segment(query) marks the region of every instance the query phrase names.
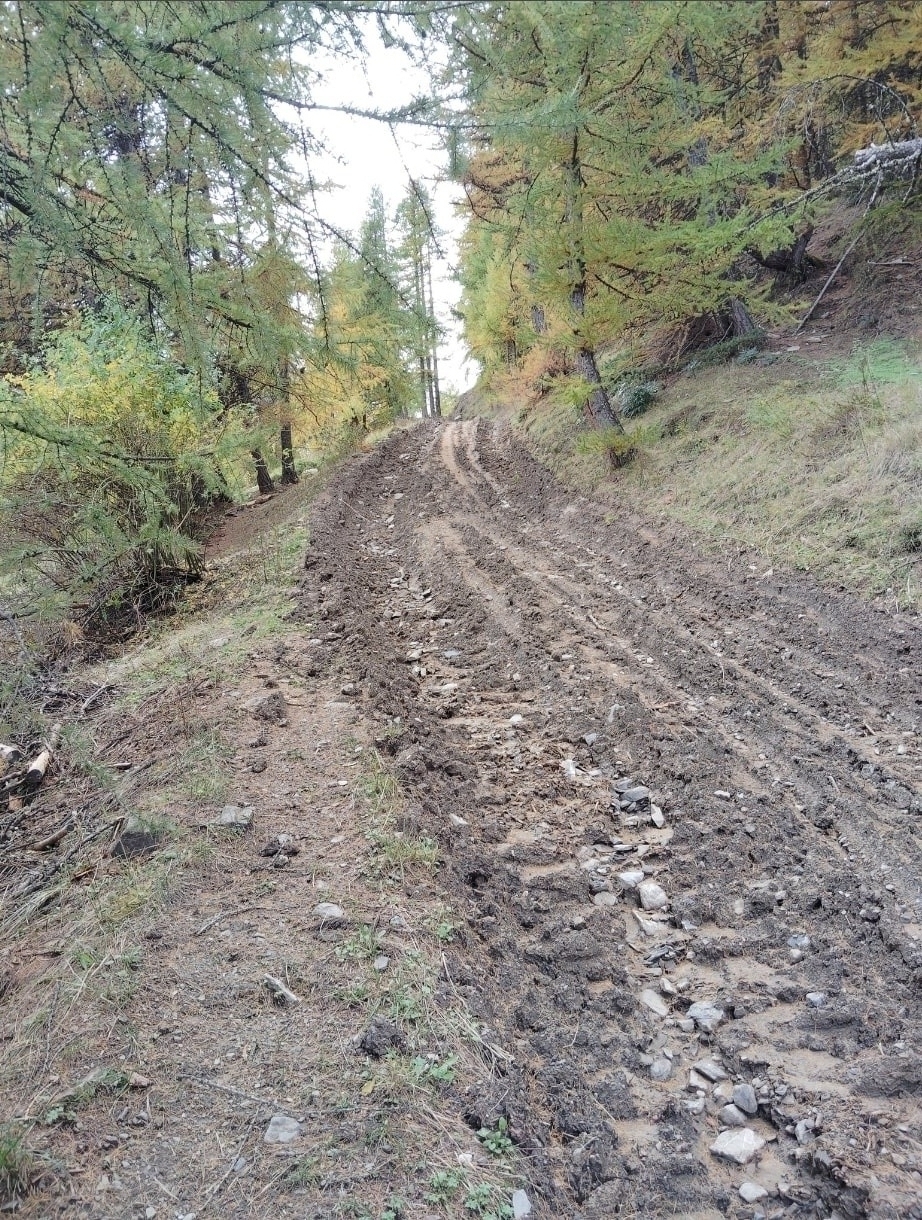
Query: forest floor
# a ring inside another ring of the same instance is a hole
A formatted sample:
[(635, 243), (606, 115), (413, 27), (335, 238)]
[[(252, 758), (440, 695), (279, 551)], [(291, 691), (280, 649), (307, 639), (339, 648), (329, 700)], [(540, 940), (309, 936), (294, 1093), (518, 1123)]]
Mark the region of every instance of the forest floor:
[(350, 459), (317, 494), (306, 484), (228, 517), (212, 548), (213, 572), (195, 608), (117, 658), (60, 678), (55, 712), (72, 725), (67, 745), (84, 763), (50, 780), (6, 835), (7, 860), (0, 997), (3, 1109), (20, 1124), (0, 1148), (0, 1182), (23, 1216), (423, 1218), (922, 1217), (922, 641), (918, 618), (830, 590), (740, 547), (703, 550), (682, 526), (592, 502), (558, 484), (501, 424), (475, 419), (399, 429), (369, 454)]

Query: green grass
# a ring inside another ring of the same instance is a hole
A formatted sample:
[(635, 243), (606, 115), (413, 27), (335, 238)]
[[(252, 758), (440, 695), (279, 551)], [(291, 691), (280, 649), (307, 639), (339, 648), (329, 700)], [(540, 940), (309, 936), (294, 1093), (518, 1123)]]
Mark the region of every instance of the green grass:
[(12, 1123), (5, 1123), (0, 1126), (0, 1204), (7, 1204), (28, 1193), (37, 1175), (38, 1165), (36, 1155), (25, 1142), (25, 1133), (21, 1127)]
[(747, 545), (763, 551), (767, 560), (809, 570), (825, 581), (871, 595), (884, 595), (891, 606), (922, 605), (922, 360), (916, 347), (887, 338), (856, 346), (846, 357), (823, 361), (788, 354), (772, 365), (732, 363), (677, 376), (644, 414), (638, 459), (614, 477), (601, 457), (606, 440), (579, 439), (574, 414), (558, 404), (543, 403), (520, 414), (520, 424), (541, 458), (567, 481), (589, 492), (676, 518), (718, 547)]

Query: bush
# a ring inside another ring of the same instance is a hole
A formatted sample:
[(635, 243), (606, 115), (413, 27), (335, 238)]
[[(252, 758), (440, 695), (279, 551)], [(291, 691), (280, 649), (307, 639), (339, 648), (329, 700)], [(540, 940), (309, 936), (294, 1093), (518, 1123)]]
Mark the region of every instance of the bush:
[(644, 381), (622, 380), (616, 387), (616, 393), (620, 414), (626, 418), (635, 418), (643, 414), (654, 401), (661, 388), (660, 384), (655, 381)]
[(72, 332), (62, 332), (51, 339), (40, 363), (23, 377), (0, 380), (0, 431), (5, 447), (0, 473), (0, 527), (6, 540), (0, 558), (0, 575), (20, 614), (25, 611), (66, 618), (85, 632), (135, 620), (164, 603), (184, 581), (200, 575), (202, 558), (199, 530), (202, 506), (224, 491), (216, 427), (217, 399), (146, 337), (139, 323), (113, 305)]

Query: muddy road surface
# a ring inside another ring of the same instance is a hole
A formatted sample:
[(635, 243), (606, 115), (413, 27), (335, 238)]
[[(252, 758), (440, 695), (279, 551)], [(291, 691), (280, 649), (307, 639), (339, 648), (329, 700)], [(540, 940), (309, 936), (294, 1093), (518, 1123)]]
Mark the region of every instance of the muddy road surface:
[(809, 577), (775, 572), (753, 554), (707, 555), (673, 528), (588, 502), (558, 485), (501, 426), (473, 419), (403, 431), (346, 469), (317, 506), (304, 590), (305, 610), (321, 627), (312, 643), (317, 666), (352, 683), (419, 825), (441, 843), (444, 878), (466, 930), (446, 956), (446, 970), (496, 1048), (494, 1087), (471, 1108), (474, 1126), (504, 1116), (524, 1158), (537, 1217), (690, 1216), (922, 1217), (922, 645), (918, 621), (818, 587)]

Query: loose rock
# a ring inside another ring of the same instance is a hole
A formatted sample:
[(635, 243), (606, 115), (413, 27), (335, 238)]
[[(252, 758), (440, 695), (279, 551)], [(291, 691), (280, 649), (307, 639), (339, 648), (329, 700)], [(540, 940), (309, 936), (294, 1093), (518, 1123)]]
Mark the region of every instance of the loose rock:
[(763, 1187), (754, 1182), (746, 1180), (742, 1183), (739, 1189), (739, 1193), (744, 1202), (749, 1203), (754, 1203), (768, 1196), (768, 1191)]
[(282, 726), (287, 725), (288, 721), (288, 707), (284, 697), (279, 690), (274, 690), (252, 708), (252, 713), (255, 718)]
[(532, 1205), (528, 1195), (524, 1190), (519, 1189), (513, 1192), (512, 1199), (513, 1220), (524, 1220), (532, 1215)]
[(313, 915), (325, 922), (342, 921), (345, 917), (345, 913), (342, 907), (337, 904), (330, 902), (320, 902), (313, 909)]
[(621, 885), (628, 889), (636, 889), (644, 880), (645, 873), (640, 869), (632, 869), (621, 872), (617, 874), (617, 879)]
[(749, 1084), (741, 1083), (734, 1086), (732, 1097), (732, 1103), (745, 1113), (752, 1116), (758, 1112), (758, 1102), (754, 1088)]
[(647, 911), (656, 911), (664, 909), (668, 904), (668, 899), (664, 890), (656, 883), (652, 881), (645, 881), (638, 885), (638, 892), (643, 909)]
[(636, 804), (643, 805), (649, 803), (650, 793), (650, 788), (643, 786), (637, 786), (625, 790), (621, 795), (621, 806), (625, 807), (632, 804)]
[(255, 808), (251, 806), (242, 807), (234, 805), (225, 805), (217, 819), (210, 823), (211, 826), (243, 830), (251, 825)]
[(767, 1141), (750, 1128), (744, 1127), (739, 1129), (722, 1132), (710, 1146), (711, 1153), (715, 1155), (742, 1165), (748, 1164), (753, 1158), (764, 1146)]
[(743, 1127), (746, 1122), (746, 1115), (733, 1104), (726, 1104), (720, 1111), (720, 1118), (722, 1123), (728, 1127)]
[(278, 1114), (272, 1117), (264, 1135), (264, 1143), (289, 1143), (296, 1139), (300, 1136), (302, 1129), (301, 1123), (290, 1117)]
[(667, 1017), (669, 1012), (669, 1007), (660, 994), (650, 989), (646, 989), (640, 993), (640, 1001), (651, 1011), (661, 1017)]
[(657, 1058), (650, 1066), (649, 1071), (651, 1078), (657, 1081), (668, 1081), (672, 1075), (673, 1065), (669, 1059), (663, 1058)]
[(694, 1065), (694, 1069), (714, 1084), (727, 1078), (727, 1073), (723, 1067), (712, 1060), (699, 1060)]
[(687, 1017), (694, 1020), (699, 1029), (708, 1033), (712, 1033), (723, 1019), (725, 1015), (723, 1010), (711, 1002), (696, 1002), (691, 1005), (687, 1011)]
[(822, 992), (812, 992), (806, 994), (806, 1001), (809, 1006), (815, 1008), (823, 1007), (826, 1003), (827, 999), (826, 993)]
[(607, 906), (614, 906), (618, 904), (619, 900), (618, 896), (613, 892), (609, 890), (605, 890), (595, 894), (592, 899), (593, 904), (604, 907)]

